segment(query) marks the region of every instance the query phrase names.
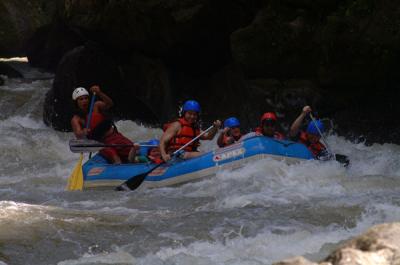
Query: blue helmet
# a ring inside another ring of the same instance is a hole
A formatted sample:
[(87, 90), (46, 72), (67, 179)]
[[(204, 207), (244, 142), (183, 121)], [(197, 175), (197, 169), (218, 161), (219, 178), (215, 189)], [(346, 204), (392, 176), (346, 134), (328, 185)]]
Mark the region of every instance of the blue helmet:
[(190, 111), (194, 111), (198, 113), (202, 112), (201, 111), (200, 105), (197, 101), (193, 100), (189, 100), (185, 102), (182, 109), (184, 111), (182, 112)]
[[(320, 131), (322, 133), (323, 133), (325, 129), (323, 123), (319, 120), (315, 120), (315, 124), (314, 121), (310, 121), (307, 128), (306, 132), (312, 134), (317, 135), (321, 134), (318, 132)], [(319, 131), (317, 130), (319, 129)]]
[[(158, 146), (159, 146), (160, 141), (157, 139), (152, 139), (150, 140), (145, 144), (151, 145)], [(149, 155), (150, 151), (154, 149), (155, 148), (157, 147), (149, 147), (151, 146), (147, 147), (144, 149), (144, 153), (148, 155)]]
[(161, 142), (157, 139), (152, 139), (148, 141), (148, 145), (157, 145), (157, 147), (160, 143)]
[(240, 124), (239, 120), (235, 117), (231, 117), (227, 119), (224, 122), (224, 127), (230, 127), (228, 128), (239, 127), (240, 125)]

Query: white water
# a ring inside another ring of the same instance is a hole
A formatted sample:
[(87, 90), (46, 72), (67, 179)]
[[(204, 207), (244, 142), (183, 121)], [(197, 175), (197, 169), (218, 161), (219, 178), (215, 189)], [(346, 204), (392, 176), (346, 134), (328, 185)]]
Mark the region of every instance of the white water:
[[(24, 75), (30, 79), (8, 79), (0, 91), (0, 157), (2, 164), (0, 171), (0, 264), (243, 264), (267, 264), (296, 255), (304, 255), (313, 260), (321, 259), (340, 242), (360, 233), (374, 224), (399, 220), (400, 146), (388, 144), (368, 146), (351, 143), (338, 136), (329, 136), (328, 141), (334, 151), (348, 155), (353, 163), (347, 171), (335, 162), (322, 163), (311, 161), (290, 165), (269, 159), (251, 163), (236, 171), (224, 171), (211, 178), (177, 187), (143, 190), (127, 193), (108, 191), (64, 192), (67, 179), (79, 156), (68, 151), (68, 140), (72, 137), (71, 133), (55, 132), (42, 123), (42, 107), (45, 93), (51, 86), (52, 80), (31, 80), (35, 77), (49, 76), (23, 66)], [(136, 141), (160, 136), (161, 130), (145, 128), (129, 121), (121, 121), (116, 124), (124, 134)], [(213, 141), (202, 145), (203, 150), (210, 150), (216, 145)]]

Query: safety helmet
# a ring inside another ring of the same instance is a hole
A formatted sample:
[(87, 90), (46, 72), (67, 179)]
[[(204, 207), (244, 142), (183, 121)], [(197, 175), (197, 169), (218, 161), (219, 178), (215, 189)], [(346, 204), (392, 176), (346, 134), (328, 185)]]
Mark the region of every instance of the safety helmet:
[(239, 120), (235, 117), (231, 117), (227, 119), (224, 122), (224, 127), (232, 128), (236, 127), (239, 127), (240, 125), (240, 124)]
[[(317, 135), (319, 135), (321, 131), (322, 134), (323, 133), (325, 129), (323, 123), (322, 124), (321, 120), (315, 120), (315, 123), (314, 121), (310, 121), (307, 127), (307, 128), (306, 132), (310, 134)], [(319, 128), (319, 132), (318, 130)]]
[(148, 144), (151, 145), (157, 145), (157, 147), (160, 143), (161, 142), (157, 139), (152, 139), (148, 141)]
[(193, 100), (189, 100), (185, 102), (182, 109), (184, 113), (185, 112), (188, 111), (193, 111), (199, 113), (200, 113), (201, 110), (200, 105), (197, 101)]
[(263, 114), (261, 118), (261, 123), (262, 123), (267, 120), (270, 120), (277, 121), (277, 117), (276, 117), (275, 113), (271, 112), (267, 112)]
[(153, 146), (151, 146), (147, 147), (146, 151), (147, 155), (149, 155), (151, 151), (155, 148), (156, 148), (156, 146), (159, 146), (160, 142), (158, 139), (152, 139), (148, 141), (147, 144), (150, 145), (155, 145)]
[(83, 87), (79, 87), (75, 89), (72, 94), (72, 99), (75, 100), (81, 96), (89, 96), (89, 92), (84, 88)]

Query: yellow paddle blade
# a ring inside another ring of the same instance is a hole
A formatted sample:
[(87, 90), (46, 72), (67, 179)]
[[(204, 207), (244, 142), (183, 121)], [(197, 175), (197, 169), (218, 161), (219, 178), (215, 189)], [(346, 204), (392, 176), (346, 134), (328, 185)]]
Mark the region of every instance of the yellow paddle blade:
[(81, 152), (79, 160), (75, 167), (74, 167), (73, 171), (68, 180), (67, 188), (65, 188), (69, 191), (78, 190), (82, 190), (83, 188), (83, 176), (82, 167), (83, 155)]

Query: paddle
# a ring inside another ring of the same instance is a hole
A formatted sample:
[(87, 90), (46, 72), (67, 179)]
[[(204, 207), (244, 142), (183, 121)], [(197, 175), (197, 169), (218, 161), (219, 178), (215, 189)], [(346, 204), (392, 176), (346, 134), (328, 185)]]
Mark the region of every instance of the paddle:
[[(117, 192), (118, 191), (123, 191), (134, 190), (138, 187), (139, 187), (146, 177), (146, 176), (159, 167), (168, 162), (163, 162), (153, 167), (153, 168), (146, 172), (138, 175), (133, 176), (126, 181), (122, 184), (116, 187)], [(213, 128), (214, 124), (194, 138), (183, 146), (174, 152), (171, 156), (171, 158), (175, 158), (182, 150), (198, 139)]]
[(327, 151), (328, 151), (329, 155), (334, 156), (336, 160), (337, 161), (342, 164), (346, 167), (348, 166), (350, 162), (349, 158), (345, 155), (339, 154), (334, 154), (329, 147), (329, 146), (324, 136), (317, 125), (316, 121), (312, 114), (310, 112), (309, 114), (311, 119), (318, 132), (323, 140)]
[[(83, 188), (83, 174), (82, 169), (83, 153), (81, 153), (78, 162), (74, 168), (73, 171), (68, 180), (67, 188), (65, 188), (69, 191), (78, 190), (82, 190)], [(89, 111), (88, 120), (85, 128), (89, 128), (90, 123), (92, 115), (95, 99), (96, 94), (94, 93), (92, 97)]]
[[(110, 147), (115, 147), (113, 148), (120, 147), (132, 147), (136, 145), (132, 144), (105, 144), (94, 140), (88, 139), (73, 139), (69, 141), (69, 145), (71, 152), (75, 153), (90, 152), (96, 152), (103, 148)], [(154, 145), (138, 144), (142, 147), (157, 147), (157, 145)]]

